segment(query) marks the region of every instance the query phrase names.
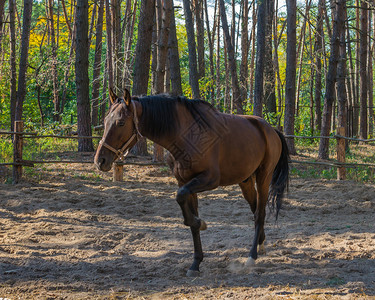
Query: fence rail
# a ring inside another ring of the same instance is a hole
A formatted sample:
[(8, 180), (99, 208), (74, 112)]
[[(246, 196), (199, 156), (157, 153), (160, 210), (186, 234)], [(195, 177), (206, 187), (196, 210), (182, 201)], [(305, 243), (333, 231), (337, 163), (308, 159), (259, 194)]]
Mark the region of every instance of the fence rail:
[[(9, 135), (13, 136), (14, 152), (14, 157), (13, 162), (5, 163), (0, 163), (0, 166), (4, 166), (9, 165), (13, 166), (13, 182), (17, 183), (22, 176), (22, 166), (34, 167), (34, 164), (55, 164), (59, 163), (74, 164), (78, 163), (83, 164), (88, 163), (92, 164), (93, 160), (25, 160), (22, 158), (23, 144), (23, 139), (61, 138), (62, 139), (101, 139), (101, 136), (88, 136), (66, 135), (56, 135), (52, 134), (42, 135), (32, 132), (23, 132), (23, 121), (15, 121), (15, 131), (8, 131), (0, 130), (0, 135)], [(337, 161), (319, 161), (297, 160), (291, 160), (291, 164), (307, 164), (337, 167), (338, 180), (345, 180), (346, 176), (346, 168), (351, 168), (364, 167), (375, 168), (375, 164), (367, 163), (345, 163), (345, 141), (350, 141), (366, 143), (370, 143), (375, 142), (375, 138), (369, 139), (364, 139), (345, 137), (345, 129), (341, 127), (342, 128), (337, 128), (337, 134), (330, 136), (309, 136), (285, 135), (285, 138), (289, 139), (293, 138), (300, 139), (335, 139), (337, 142)], [(117, 161), (114, 166), (113, 177), (115, 181), (122, 180), (123, 166), (126, 165), (163, 165), (166, 163), (154, 162), (146, 163), (127, 161)]]

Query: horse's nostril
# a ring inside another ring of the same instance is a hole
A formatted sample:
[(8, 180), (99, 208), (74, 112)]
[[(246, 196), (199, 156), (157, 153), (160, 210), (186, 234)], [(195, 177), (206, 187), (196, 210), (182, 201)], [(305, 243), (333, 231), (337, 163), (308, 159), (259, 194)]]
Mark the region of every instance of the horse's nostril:
[(105, 161), (105, 158), (101, 158), (99, 161), (99, 166), (100, 166), (104, 165)]

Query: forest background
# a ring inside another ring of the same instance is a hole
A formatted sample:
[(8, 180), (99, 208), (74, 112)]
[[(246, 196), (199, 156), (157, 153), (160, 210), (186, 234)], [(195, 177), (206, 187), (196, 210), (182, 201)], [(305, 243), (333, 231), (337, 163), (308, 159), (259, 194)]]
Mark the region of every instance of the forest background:
[[(184, 0), (173, 4), (173, 0), (102, 0), (92, 1), (74, 0), (14, 1), (0, 0), (0, 125), (2, 129), (13, 130), (14, 121), (24, 119), (26, 130), (35, 131), (55, 130), (69, 124), (77, 124), (78, 136), (90, 136), (93, 128), (102, 124), (108, 106), (108, 87), (112, 87), (120, 96), (126, 87), (134, 95), (166, 93), (204, 99), (223, 112), (259, 115), (288, 135), (324, 136), (333, 135), (337, 127), (345, 128), (346, 136), (368, 138), (374, 135), (373, 85), (374, 27), (375, 22), (374, 1), (361, 0), (307, 1), (286, 0), (285, 5), (277, 0)], [(329, 158), (329, 144), (327, 139), (321, 138), (319, 142), (319, 158)], [(93, 151), (93, 142), (89, 139), (79, 139), (78, 151)], [(141, 154), (147, 152), (146, 142), (139, 144), (136, 150)], [(294, 139), (287, 139), (291, 153), (296, 153)], [(1, 153), (5, 153), (8, 146), (2, 143)]]

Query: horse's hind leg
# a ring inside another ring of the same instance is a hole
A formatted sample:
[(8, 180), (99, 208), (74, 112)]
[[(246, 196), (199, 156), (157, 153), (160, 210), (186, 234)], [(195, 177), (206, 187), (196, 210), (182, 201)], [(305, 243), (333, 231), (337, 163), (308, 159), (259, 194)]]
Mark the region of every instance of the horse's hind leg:
[[(251, 176), (245, 181), (240, 183), (239, 185), (242, 191), (244, 198), (246, 199), (250, 206), (251, 210), (254, 214), (256, 213), (257, 205), (257, 192), (255, 188), (255, 176)], [(259, 254), (263, 254), (265, 253), (264, 244), (265, 237), (264, 230), (260, 230), (259, 235), (259, 239), (256, 235), (254, 238), (253, 246), (259, 244), (259, 248), (258, 250)], [(257, 223), (255, 221), (255, 227)], [(257, 240), (256, 244), (255, 240)]]
[(257, 188), (256, 193), (256, 202), (254, 214), (255, 220), (255, 233), (252, 246), (250, 252), (250, 256), (248, 262), (250, 265), (254, 264), (258, 256), (258, 244), (259, 246), (259, 253), (264, 253), (264, 243), (265, 237), (264, 228), (264, 224), (266, 212), (266, 206), (268, 198), (268, 194), (271, 177), (269, 176), (263, 177), (261, 172), (257, 174), (256, 179)]

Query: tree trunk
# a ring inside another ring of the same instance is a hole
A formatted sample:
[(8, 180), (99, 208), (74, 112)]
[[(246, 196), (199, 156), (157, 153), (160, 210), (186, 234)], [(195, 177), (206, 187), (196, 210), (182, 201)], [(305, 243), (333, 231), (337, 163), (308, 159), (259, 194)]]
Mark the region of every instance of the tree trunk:
[[(345, 0), (337, 0), (336, 5), (334, 23), (332, 31), (331, 46), (330, 56), (329, 61), (329, 67), (326, 80), (326, 86), (322, 121), (321, 136), (329, 136), (330, 132), (332, 115), (332, 108), (335, 97), (335, 89), (337, 70), (337, 66), (340, 56), (340, 41), (341, 33), (344, 29), (345, 23)], [(320, 141), (318, 158), (322, 159), (329, 159), (329, 139), (323, 138)]]
[(199, 76), (197, 66), (197, 59), (196, 48), (194, 28), (193, 20), (190, 3), (190, 0), (183, 0), (184, 11), (185, 17), (185, 23), (187, 35), (188, 48), (189, 54), (189, 82), (191, 86), (192, 90), (192, 97), (198, 99), (200, 98), (199, 80)]
[(71, 27), (70, 21), (68, 17), (65, 4), (65, 0), (61, 0), (62, 4), (63, 12), (65, 20), (65, 22), (67, 26), (69, 33), (69, 37), (71, 40), (75, 38), (74, 37)]
[(346, 67), (346, 41), (345, 37), (346, 35), (345, 30), (342, 30), (340, 37), (340, 57), (337, 68), (337, 105), (338, 103), (337, 120), (338, 120), (337, 127), (345, 128), (345, 133), (347, 126), (347, 99), (346, 82), (345, 84), (347, 74)]
[[(286, 0), (287, 8), (287, 51), (286, 74), (285, 99), (285, 109), (284, 126), (284, 130), (286, 135), (294, 135), (294, 129), (296, 85), (296, 0)], [(296, 154), (295, 146), (294, 142), (294, 138), (288, 138), (287, 142), (290, 154)]]
[(229, 32), (229, 31), (225, 9), (224, 0), (220, 0), (220, 7), (222, 26), (224, 32), (225, 42), (226, 50), (227, 48), (228, 62), (230, 71), (232, 87), (233, 99), (234, 107), (237, 114), (243, 114), (243, 109), (241, 95), (240, 90), (237, 73), (237, 69), (236, 62), (234, 54), (234, 50)]
[[(102, 95), (101, 99), (102, 99), (100, 106), (100, 124), (104, 124), (105, 114), (107, 105), (107, 101), (105, 101), (107, 96), (108, 75), (108, 73), (106, 72), (104, 72), (103, 78), (102, 91)], [(105, 65), (104, 70), (107, 70), (107, 65), (108, 61), (106, 57), (105, 60)], [(109, 100), (108, 102), (110, 102)]]
[[(173, 4), (172, 0), (162, 0), (162, 20), (161, 29), (159, 33), (158, 41), (157, 46), (158, 46), (157, 57), (157, 62), (155, 82), (155, 87), (156, 94), (164, 93), (165, 91), (164, 87), (165, 73), (168, 49), (168, 43), (170, 23)], [(161, 146), (154, 143), (154, 161), (164, 161), (164, 151)]]
[[(133, 80), (133, 89), (132, 91), (133, 95), (142, 95), (147, 94), (150, 66), (151, 46), (153, 27), (155, 7), (155, 0), (142, 0), (141, 5), (140, 19), (138, 27), (138, 40), (136, 48), (134, 67), (135, 72)], [(146, 138), (142, 138), (136, 145), (134, 152), (139, 155), (148, 155)]]
[(267, 0), (260, 0), (258, 5), (257, 26), (257, 35), (256, 64), (255, 75), (254, 98), (254, 110), (253, 114), (257, 116), (262, 116), (263, 95), (264, 75), (264, 64), (266, 45), (265, 47), (266, 39), (266, 28), (267, 8), (269, 1)]
[(134, 69), (135, 71), (133, 81), (133, 95), (142, 95), (147, 94), (150, 66), (151, 47), (153, 27), (155, 7), (155, 0), (142, 0), (141, 4), (141, 8), (140, 19), (138, 27), (138, 40), (136, 48), (135, 56)]
[(11, 130), (14, 131), (15, 114), (16, 106), (17, 86), (17, 82), (16, 59), (16, 39), (15, 16), (15, 4), (16, 4), (15, 0), (9, 0), (10, 30), (10, 66), (11, 70), (10, 89), (10, 102), (11, 124)]
[(324, 0), (319, 0), (318, 8), (317, 25), (316, 30), (315, 39), (314, 52), (316, 57), (315, 84), (314, 101), (315, 105), (315, 120), (314, 122), (318, 131), (322, 130), (321, 129), (321, 101), (322, 93), (321, 95), (322, 83), (322, 57), (323, 35), (324, 34), (323, 27), (323, 20)]
[(167, 58), (168, 50), (168, 44), (169, 32), (171, 20), (172, 8), (173, 4), (172, 0), (163, 0), (163, 6), (162, 21), (161, 30), (158, 39), (157, 65), (156, 70), (156, 80), (155, 89), (157, 94), (164, 93), (164, 86), (165, 70)]
[(205, 57), (204, 40), (204, 36), (203, 13), (203, 0), (194, 0), (195, 4), (195, 15), (197, 34), (196, 38), (197, 42), (198, 65), (198, 73), (199, 79), (203, 78), (205, 75)]
[(168, 58), (170, 62), (171, 89), (171, 95), (183, 95), (181, 80), (181, 75), (179, 58), (178, 45), (175, 20), (174, 9), (172, 5), (171, 23), (168, 44)]
[[(89, 92), (89, 84), (88, 69), (89, 65), (88, 56), (89, 52), (88, 33), (88, 2), (84, 0), (77, 0), (76, 23), (76, 58), (75, 65), (77, 108), (77, 126), (78, 136), (91, 136), (91, 126)], [(89, 152), (93, 151), (93, 144), (91, 139), (78, 139), (78, 152)]]
[(216, 7), (217, 1), (215, 1), (214, 22), (212, 36), (211, 33), (208, 13), (207, 0), (204, 0), (204, 5), (206, 25), (208, 41), (209, 49), (210, 74), (210, 89), (211, 105), (215, 105), (214, 85), (213, 85), (215, 73), (214, 70), (214, 43), (215, 33)]
[(97, 126), (99, 121), (98, 116), (99, 97), (100, 91), (100, 78), (102, 49), (103, 24), (104, 6), (104, 0), (100, 0), (99, 3), (98, 16), (96, 25), (95, 46), (95, 52), (93, 72), (92, 91), (92, 99), (91, 118), (93, 126)]
[(32, 12), (32, 8), (33, 0), (24, 0), (23, 23), (21, 42), (21, 50), (19, 66), (18, 81), (18, 86), (16, 102), (15, 113), (15, 121), (19, 121), (22, 119), (23, 109), (23, 105), (26, 94), (26, 76), (28, 61), (28, 56), (29, 44), (31, 21)]
[[(373, 62), (374, 48), (375, 42), (374, 44), (373, 40), (371, 44), (371, 38), (374, 34), (373, 24), (372, 17), (373, 13), (370, 9), (369, 12), (369, 45), (368, 66), (368, 83), (369, 113), (369, 120), (368, 118), (369, 126), (369, 135), (372, 139), (374, 132), (374, 122), (373, 95)], [(374, 8), (374, 6), (371, 7)]]
[[(220, 109), (221, 103), (221, 86), (220, 73), (221, 75), (220, 68), (220, 55), (221, 57), (220, 50), (220, 36), (221, 38), (220, 31), (220, 5), (218, 6), (217, 19), (217, 39), (216, 58), (216, 106), (219, 110)], [(216, 0), (219, 1), (221, 0)]]
[(95, 19), (96, 15), (97, 8), (97, 4), (95, 1), (93, 4), (93, 8), (91, 14), (91, 20), (89, 25), (90, 25), (89, 30), (89, 34), (88, 38), (89, 44), (90, 46), (91, 44), (94, 28)]
[(355, 99), (356, 95), (356, 91), (355, 80), (356, 80), (355, 71), (353, 64), (352, 51), (351, 45), (350, 32), (348, 20), (347, 21), (347, 28), (346, 32), (347, 36), (347, 52), (349, 55), (349, 70), (350, 76), (349, 76), (347, 81), (349, 96), (348, 118), (349, 126), (349, 132), (348, 136), (352, 137), (355, 135), (356, 129), (355, 121), (354, 117), (355, 105), (356, 101)]
[(159, 25), (161, 22), (161, 0), (156, 0), (156, 6), (154, 23), (152, 36), (151, 51), (151, 94), (157, 94), (155, 89), (156, 85), (156, 79), (157, 57), (158, 49), (157, 45), (159, 32)]
[[(73, 38), (71, 41), (71, 43), (69, 57), (66, 68), (64, 74), (64, 80), (62, 88), (61, 105), (60, 109), (60, 113), (64, 112), (63, 111), (64, 105), (65, 107), (66, 95), (68, 86), (67, 84), (69, 79), (70, 69), (73, 62), (73, 59), (75, 47), (75, 41), (76, 27), (74, 22), (73, 29)], [(75, 8), (74, 15), (75, 17), (76, 15), (76, 10)]]
[(368, 38), (368, 5), (366, 0), (361, 0), (361, 17), (360, 40), (360, 101), (360, 138), (367, 139), (368, 135), (368, 123), (367, 118), (368, 110), (367, 112), (368, 88), (367, 68)]
[(224, 47), (224, 55), (225, 73), (225, 81), (224, 96), (223, 111), (227, 113), (233, 113), (232, 110), (232, 108), (229, 102), (230, 102), (230, 93), (229, 80), (229, 76), (230, 72), (229, 71), (228, 56), (227, 52), (228, 52), (226, 47)]
[(241, 34), (241, 55), (240, 76), (240, 80), (241, 98), (243, 102), (247, 99), (248, 75), (248, 55), (249, 49), (248, 26), (248, 15), (249, 9), (248, 0), (242, 0), (241, 3), (242, 7)]
[(2, 41), (3, 29), (3, 22), (4, 8), (6, 0), (0, 0), (0, 49), (2, 48), (1, 45)]
[(51, 50), (52, 68), (51, 73), (52, 71), (53, 90), (53, 94), (54, 112), (53, 119), (55, 122), (59, 122), (61, 118), (60, 113), (60, 102), (58, 90), (57, 66), (57, 51), (56, 40), (54, 20), (54, 7), (53, 9), (54, 1), (52, 0), (48, 0), (48, 10), (49, 16), (48, 14), (49, 22), (49, 32), (51, 44)]
[(275, 6), (274, 0), (268, 0), (266, 10), (266, 24), (265, 47), (265, 61), (267, 62), (264, 67), (264, 99), (265, 105), (267, 112), (272, 114), (275, 116), (277, 112), (276, 104), (275, 83), (275, 68), (273, 63), (272, 52), (272, 26), (274, 15), (274, 4)]
[(354, 100), (354, 110), (353, 114), (354, 120), (353, 125), (353, 130), (354, 136), (358, 137), (360, 128), (359, 124), (360, 120), (360, 64), (360, 5), (359, 0), (356, 0), (355, 5), (356, 9), (356, 29), (355, 34), (356, 32), (355, 45), (355, 69), (354, 76), (355, 74), (354, 83), (354, 87), (355, 87), (354, 91), (355, 95)]
[(126, 88), (130, 89), (130, 84), (132, 75), (133, 63), (134, 62), (132, 50), (133, 36), (134, 31), (136, 14), (137, 8), (137, 0), (135, 0), (133, 6), (133, 11), (131, 20), (127, 26), (125, 38), (126, 41), (125, 64), (123, 72), (123, 90)]
[(44, 116), (41, 103), (40, 99), (41, 93), (41, 85), (37, 83), (36, 87), (37, 97), (38, 108), (39, 110), (41, 120), (40, 125), (42, 128), (44, 125)]
[[(109, 0), (105, 0), (106, 21), (107, 44), (107, 54), (106, 52), (107, 60), (107, 61), (108, 83), (109, 87), (114, 88), (114, 84), (113, 63), (113, 52), (112, 31), (112, 23), (111, 12), (109, 4)], [(109, 105), (111, 105), (111, 102), (109, 102)]]
[(113, 60), (114, 76), (114, 85), (115, 83), (114, 90), (118, 93), (122, 93), (121, 89), (122, 87), (122, 80), (123, 52), (121, 49), (121, 39), (122, 41), (121, 34), (121, 0), (111, 0), (111, 6), (112, 28), (112, 45), (114, 61)]
[(303, 68), (303, 56), (305, 44), (306, 32), (306, 27), (308, 15), (310, 7), (311, 0), (306, 0), (305, 6), (306, 4), (304, 15), (303, 25), (301, 31), (300, 38), (300, 42), (299, 42), (297, 54), (299, 55), (297, 83), (296, 94), (296, 114), (298, 117), (299, 113), (300, 91), (301, 89), (302, 70)]
[(256, 32), (257, 14), (257, 10), (256, 1), (254, 1), (253, 4), (252, 22), (252, 26), (251, 37), (252, 37), (251, 42), (252, 47), (251, 54), (251, 58), (249, 70), (250, 74), (249, 80), (250, 92), (249, 99), (250, 97), (250, 103), (254, 103), (254, 71), (256, 52), (255, 42), (256, 40)]
[[(278, 32), (278, 20), (277, 11), (274, 20), (274, 61), (275, 71), (277, 80), (277, 84), (278, 106), (278, 110), (279, 114), (277, 116), (277, 125), (280, 130), (281, 130), (281, 116), (283, 113), (283, 106), (284, 102), (282, 90), (284, 89), (280, 74), (279, 61), (278, 57), (279, 35), (282, 36), (284, 29), (285, 31), (286, 21), (283, 22), (283, 26), (282, 26), (280, 34)], [(276, 3), (276, 7), (278, 7), (278, 0)]]

